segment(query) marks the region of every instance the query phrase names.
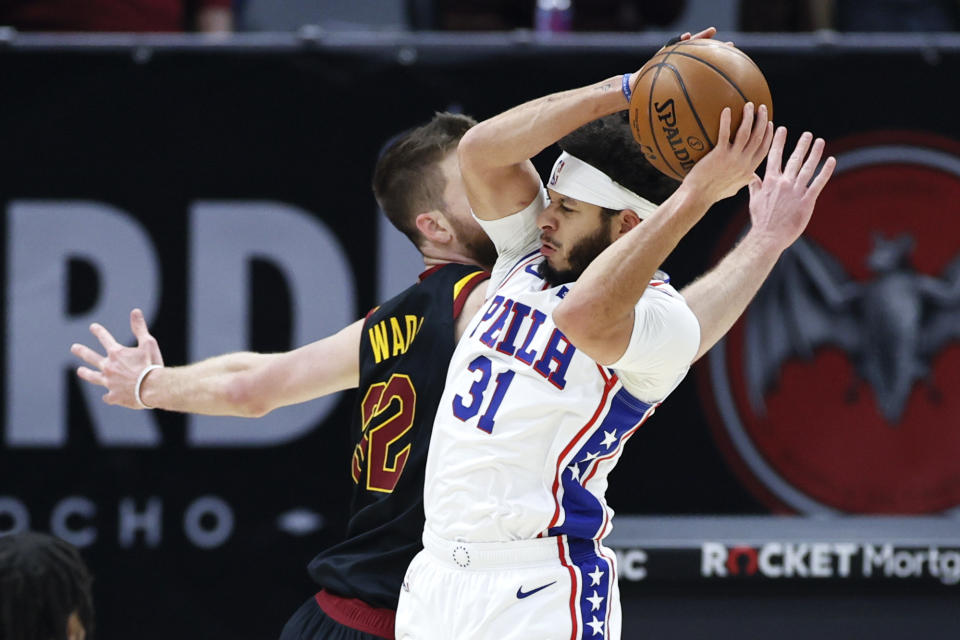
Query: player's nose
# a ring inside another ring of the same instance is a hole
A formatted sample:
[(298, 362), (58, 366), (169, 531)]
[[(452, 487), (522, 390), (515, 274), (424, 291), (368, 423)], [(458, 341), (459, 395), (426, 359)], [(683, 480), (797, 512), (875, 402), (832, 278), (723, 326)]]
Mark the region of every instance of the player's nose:
[(537, 226), (543, 231), (547, 231), (556, 230), (557, 226), (557, 216), (555, 215), (556, 207), (556, 203), (552, 203), (539, 213), (536, 220)]

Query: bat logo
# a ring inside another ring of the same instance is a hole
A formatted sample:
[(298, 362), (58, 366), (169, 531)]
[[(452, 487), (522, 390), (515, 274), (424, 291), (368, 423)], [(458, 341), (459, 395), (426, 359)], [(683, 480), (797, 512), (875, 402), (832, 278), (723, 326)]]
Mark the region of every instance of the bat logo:
[(841, 265), (813, 241), (802, 238), (786, 251), (748, 310), (745, 333), (746, 384), (751, 407), (761, 415), (765, 410), (763, 397), (777, 383), (783, 362), (792, 357), (811, 359), (818, 348), (837, 347), (850, 357), (861, 380), (869, 385), (882, 415), (892, 426), (900, 422), (914, 384), (928, 379), (931, 359), (950, 341), (960, 339), (960, 254), (949, 265), (940, 279), (916, 272), (909, 261), (916, 239), (906, 234), (889, 239), (876, 232), (867, 262), (874, 278), (865, 282), (854, 282)]
[[(831, 143), (830, 153), (837, 156), (837, 171), (821, 195), (803, 238), (785, 251), (743, 316), (697, 367), (709, 420), (720, 450), (746, 487), (774, 511), (813, 514), (857, 513), (908, 514), (960, 512), (960, 261), (960, 142), (923, 133), (877, 132)], [(717, 254), (726, 253), (745, 224), (743, 217), (732, 223)]]

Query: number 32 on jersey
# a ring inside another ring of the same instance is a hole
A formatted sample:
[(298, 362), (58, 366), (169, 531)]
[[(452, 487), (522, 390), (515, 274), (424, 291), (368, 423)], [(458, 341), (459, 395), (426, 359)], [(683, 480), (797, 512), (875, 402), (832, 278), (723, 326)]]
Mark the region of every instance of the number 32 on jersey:
[(372, 384), (368, 389), (361, 406), (363, 435), (353, 454), (352, 466), (352, 477), (355, 483), (359, 483), (364, 475), (367, 490), (389, 493), (393, 491), (402, 473), (410, 452), (410, 442), (401, 447), (399, 441), (411, 430), (416, 412), (416, 391), (410, 378), (403, 374), (393, 374), (388, 381)]

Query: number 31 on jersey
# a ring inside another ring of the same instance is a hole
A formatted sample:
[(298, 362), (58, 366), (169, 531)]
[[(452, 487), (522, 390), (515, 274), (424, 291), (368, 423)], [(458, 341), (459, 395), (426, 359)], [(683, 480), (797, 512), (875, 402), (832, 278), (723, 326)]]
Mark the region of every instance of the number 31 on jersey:
[[(492, 377), (492, 363), (488, 357), (480, 355), (468, 365), (468, 370), (475, 373), (480, 372), (479, 379), (476, 379), (465, 395), (457, 394), (453, 400), (453, 414), (462, 421), (468, 421), (479, 413), (484, 404), (486, 392)], [(488, 433), (492, 433), (496, 414), (515, 374), (514, 370), (508, 370), (500, 373), (494, 378), (494, 386), (488, 402), (476, 425), (480, 429)]]

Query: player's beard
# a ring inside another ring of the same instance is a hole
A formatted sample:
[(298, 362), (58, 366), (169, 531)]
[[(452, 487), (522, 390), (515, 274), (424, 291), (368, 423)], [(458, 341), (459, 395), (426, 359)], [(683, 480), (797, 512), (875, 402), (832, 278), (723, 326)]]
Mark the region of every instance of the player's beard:
[(469, 225), (451, 215), (448, 219), (453, 227), (456, 235), (468, 256), (480, 266), (488, 270), (492, 269), (497, 257), (497, 251), (493, 243), (484, 231), (477, 224)]
[(594, 259), (611, 244), (609, 222), (605, 219), (603, 224), (592, 234), (577, 241), (570, 250), (568, 260), (569, 266), (562, 270), (552, 267), (546, 258), (538, 265), (538, 273), (551, 286), (555, 286), (576, 281)]

